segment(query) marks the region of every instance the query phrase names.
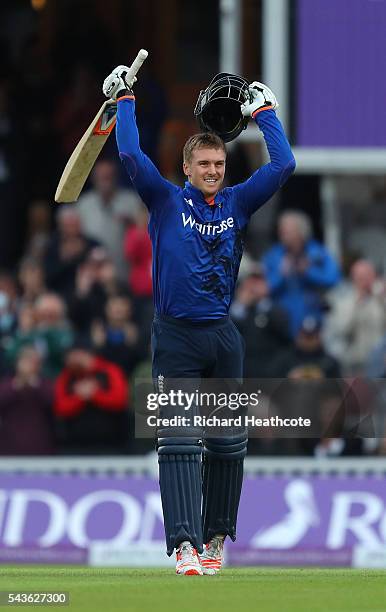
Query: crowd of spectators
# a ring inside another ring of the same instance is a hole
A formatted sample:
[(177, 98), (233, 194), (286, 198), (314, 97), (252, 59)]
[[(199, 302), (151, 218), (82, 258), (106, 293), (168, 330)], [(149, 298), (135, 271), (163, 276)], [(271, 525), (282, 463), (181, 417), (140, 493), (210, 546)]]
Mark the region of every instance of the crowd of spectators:
[[(151, 247), (147, 231), (147, 211), (135, 193), (118, 187), (115, 167), (111, 161), (102, 160), (95, 165), (93, 187), (80, 198), (78, 205), (63, 206), (57, 211), (55, 229), (52, 233), (38, 202), (34, 209), (34, 224), (16, 275), (4, 270), (0, 276), (0, 454), (124, 454), (152, 451), (153, 440), (135, 440), (134, 405), (134, 381), (137, 376), (150, 377), (150, 331), (152, 318)], [(272, 379), (296, 381), (359, 380), (364, 377), (381, 378), (386, 374), (386, 337), (385, 280), (378, 276), (371, 262), (359, 258), (352, 265), (347, 279), (325, 246), (313, 238), (310, 220), (300, 211), (286, 210), (278, 218), (278, 241), (256, 262), (247, 252), (230, 313), (245, 340), (245, 377), (249, 379)], [(368, 399), (368, 394), (359, 391), (356, 403), (345, 402), (346, 417), (341, 418), (341, 393), (328, 393), (318, 402), (318, 393), (304, 389), (287, 402), (306, 402), (317, 414), (321, 426), (320, 436), (312, 440), (278, 440), (272, 431), (267, 431), (264, 438), (251, 440), (250, 449), (253, 453), (334, 455), (382, 452), (383, 446), (366, 433), (367, 442), (347, 441), (345, 435), (360, 402)]]
[(286, 380), (292, 384), (283, 387), (283, 394), (277, 407), (272, 399), (273, 413), (300, 415), (306, 407), (309, 415), (317, 419), (319, 436), (308, 440), (292, 439), (277, 439), (273, 431), (267, 430), (261, 439), (250, 440), (250, 451), (265, 454), (309, 454), (317, 456), (331, 456), (384, 453), (385, 445), (384, 401), (385, 393), (383, 382), (386, 374), (386, 279), (378, 275), (372, 262), (358, 256), (345, 275), (335, 259), (322, 244), (313, 239), (310, 221), (304, 213), (296, 210), (287, 210), (280, 215), (278, 221), (278, 241), (262, 257), (259, 263), (248, 262), (249, 272), (240, 280), (231, 309), (231, 315), (245, 339), (245, 376), (252, 378)]
[[(3, 61), (0, 73), (0, 199), (2, 207), (0, 230), (0, 455), (130, 453), (152, 451), (155, 442), (134, 438), (134, 379), (150, 377), (150, 334), (152, 315), (151, 246), (147, 232), (147, 210), (130, 186), (118, 163), (113, 137), (109, 140), (77, 205), (53, 207), (51, 197), (61, 170), (101, 101), (100, 82), (112, 59), (98, 49), (85, 46), (81, 15), (77, 15), (78, 36), (71, 21), (73, 58), (61, 55), (62, 34), (48, 55), (37, 36), (19, 32), (19, 43), (1, 45)], [(359, 254), (348, 270), (343, 270), (328, 249), (312, 235), (313, 220), (298, 210), (286, 210), (277, 219), (277, 241), (257, 258), (256, 249), (246, 250), (230, 314), (245, 340), (245, 377), (251, 379), (282, 379), (296, 381), (381, 379), (386, 377), (386, 282), (373, 262)], [(163, 89), (145, 65), (138, 90), (138, 118), (142, 147), (171, 180), (181, 180), (179, 150), (194, 128), (191, 117), (168, 116), (168, 100)], [(348, 418), (342, 418), (336, 395), (329, 393), (320, 406), (306, 393), (301, 396), (319, 413), (321, 435), (311, 442), (277, 440), (272, 432), (250, 444), (251, 453), (335, 455), (386, 451), (386, 443), (343, 443), (342, 431), (350, 427), (358, 402), (368, 403), (370, 393), (361, 386), (356, 391), (359, 400), (344, 403)], [(232, 185), (249, 175), (247, 149), (237, 141), (231, 150), (228, 177)], [(157, 113), (149, 101), (157, 100)], [(106, 41), (105, 48), (113, 47), (112, 40)], [(383, 427), (381, 408), (377, 417)], [(247, 237), (252, 248), (253, 233)], [(28, 99), (28, 113), (22, 104)]]
[[(146, 230), (146, 214), (142, 203), (132, 190), (120, 188), (117, 181), (117, 167), (110, 160), (102, 160), (96, 164), (92, 179), (93, 187), (82, 195), (78, 205), (61, 206), (57, 211), (54, 231), (44, 203), (38, 201), (31, 207), (28, 239), (16, 273), (12, 270), (4, 270), (0, 276), (0, 454), (105, 453), (128, 453), (139, 446), (134, 443), (134, 417), (131, 408), (133, 370), (149, 359), (149, 344), (152, 315), (151, 270), (151, 245)], [(144, 444), (145, 449), (153, 448), (149, 442)]]

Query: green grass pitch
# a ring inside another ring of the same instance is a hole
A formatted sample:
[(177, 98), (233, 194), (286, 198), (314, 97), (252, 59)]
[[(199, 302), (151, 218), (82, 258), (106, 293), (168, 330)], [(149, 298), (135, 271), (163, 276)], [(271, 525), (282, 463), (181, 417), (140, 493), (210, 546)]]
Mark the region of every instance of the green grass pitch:
[[(176, 576), (168, 569), (143, 569), (28, 566), (0, 566), (0, 591), (70, 591), (70, 602), (68, 606), (48, 606), (52, 608), (73, 611), (113, 612), (123, 610), (138, 612), (171, 612), (175, 610), (183, 612), (197, 612), (204, 610), (211, 612), (239, 612), (256, 610), (260, 612), (346, 612), (370, 612), (386, 611), (386, 570), (323, 569), (235, 568), (223, 570), (218, 576), (186, 577)], [(17, 605), (11, 607), (19, 609), (26, 606)]]

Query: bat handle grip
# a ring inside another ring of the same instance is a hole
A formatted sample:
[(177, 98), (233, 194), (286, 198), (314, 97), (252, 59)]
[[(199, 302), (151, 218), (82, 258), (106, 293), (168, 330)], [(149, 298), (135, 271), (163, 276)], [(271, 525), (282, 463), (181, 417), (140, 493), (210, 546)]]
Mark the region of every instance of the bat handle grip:
[(148, 53), (145, 49), (141, 49), (138, 53), (137, 56), (127, 72), (126, 78), (129, 82), (133, 80), (143, 63), (146, 59), (148, 55)]

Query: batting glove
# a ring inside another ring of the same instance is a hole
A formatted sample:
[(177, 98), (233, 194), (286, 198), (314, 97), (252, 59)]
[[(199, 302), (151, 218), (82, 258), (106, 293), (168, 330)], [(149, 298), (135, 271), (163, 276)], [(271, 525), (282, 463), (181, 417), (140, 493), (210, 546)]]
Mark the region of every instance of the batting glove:
[(255, 81), (249, 85), (250, 102), (244, 103), (241, 107), (242, 114), (246, 117), (249, 116), (253, 117), (261, 110), (269, 109), (276, 110), (279, 106), (277, 100), (271, 89), (262, 83)]
[(129, 91), (131, 93), (132, 86), (138, 80), (134, 76), (132, 80), (127, 80), (127, 74), (129, 70), (129, 67), (124, 65), (118, 65), (112, 72), (104, 81), (103, 86), (103, 92), (106, 97), (115, 100)]

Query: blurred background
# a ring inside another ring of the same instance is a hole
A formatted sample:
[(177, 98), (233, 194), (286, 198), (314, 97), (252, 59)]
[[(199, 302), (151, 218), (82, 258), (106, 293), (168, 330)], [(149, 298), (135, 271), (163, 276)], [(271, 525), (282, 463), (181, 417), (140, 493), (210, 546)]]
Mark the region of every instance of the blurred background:
[[(217, 72), (226, 71), (269, 84), (280, 102), (279, 114), (294, 151), (298, 169), (285, 186), (253, 217), (249, 227), (231, 315), (246, 340), (245, 375), (251, 379), (290, 379), (302, 389), (296, 400), (313, 407), (321, 437), (310, 439), (278, 439), (272, 430), (250, 441), (237, 547), (229, 549), (229, 564), (386, 565), (385, 427), (386, 321), (386, 174), (385, 61), (386, 1), (374, 0), (110, 0), (108, 5), (100, 0), (3, 0), (0, 9), (0, 456), (0, 560), (127, 564), (164, 564), (160, 500), (157, 492), (155, 442), (135, 437), (135, 379), (150, 377), (150, 329), (152, 317), (151, 248), (147, 232), (147, 212), (119, 164), (114, 135), (110, 137), (76, 205), (57, 205), (52, 198), (66, 161), (101, 105), (103, 80), (117, 64), (130, 63), (142, 46), (150, 52), (135, 87), (141, 146), (168, 179), (183, 185), (182, 146), (198, 128), (192, 112), (198, 95)], [(254, 123), (228, 146), (227, 185), (239, 183), (267, 161), (264, 141)], [(338, 392), (329, 384), (319, 398), (308, 385), (344, 379)], [(366, 413), (366, 427), (357, 433), (362, 407)]]

